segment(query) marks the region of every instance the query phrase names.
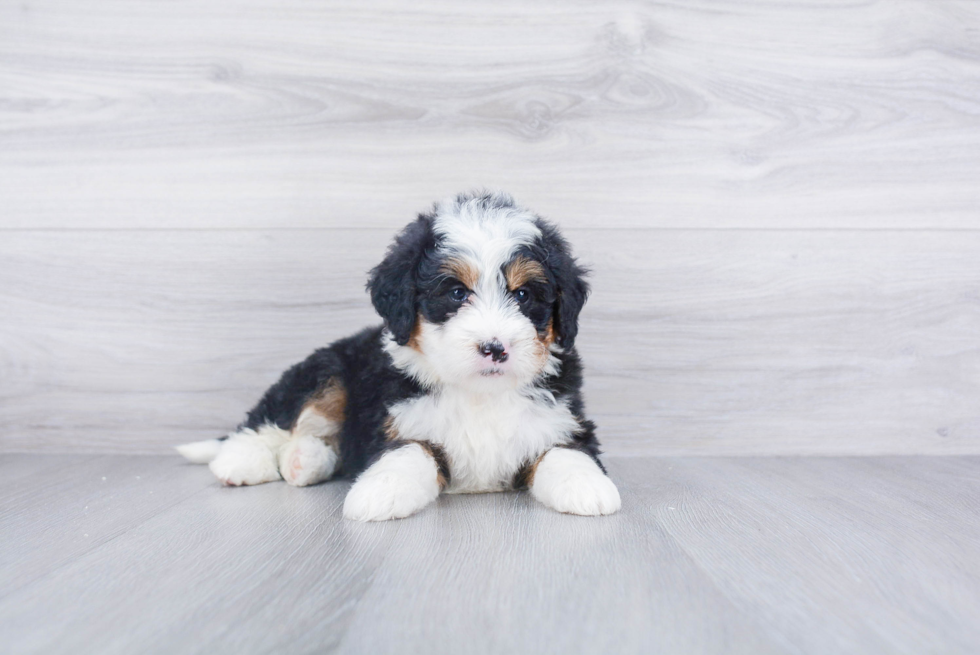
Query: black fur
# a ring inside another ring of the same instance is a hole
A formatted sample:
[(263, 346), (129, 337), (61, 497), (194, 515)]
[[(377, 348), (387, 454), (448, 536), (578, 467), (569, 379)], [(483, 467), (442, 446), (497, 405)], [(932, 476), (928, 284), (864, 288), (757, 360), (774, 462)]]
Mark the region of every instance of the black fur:
[(600, 445), (595, 433), (596, 425), (584, 416), (585, 409), (581, 389), (583, 381), (583, 366), (580, 358), (573, 347), (557, 355), (561, 365), (558, 375), (541, 380), (540, 385), (549, 390), (557, 400), (567, 402), (571, 412), (578, 422), (580, 427), (572, 436), (572, 441), (565, 446), (581, 450), (594, 459), (601, 469), (606, 472), (598, 456), (601, 454)]
[(416, 221), (408, 225), (396, 238), (381, 264), (372, 269), (367, 287), (371, 295), (372, 303), (399, 345), (405, 345), (408, 341), (417, 316), (417, 303), (418, 278), (424, 261), (433, 259), (436, 246), (436, 239), (432, 229), (432, 215), (420, 215)]
[(454, 300), (452, 296), (453, 290), (458, 288), (470, 292), (462, 282), (448, 275), (443, 269), (444, 261), (432, 252), (428, 252), (420, 259), (416, 276), (416, 288), (415, 292), (417, 312), (423, 316), (429, 323), (440, 324), (444, 323), (456, 313), (462, 305), (461, 301)]
[[(387, 450), (403, 444), (389, 441), (385, 429), (388, 407), (400, 401), (427, 393), (415, 381), (394, 367), (389, 356), (381, 349), (382, 327), (374, 327), (338, 341), (328, 347), (317, 350), (302, 362), (288, 369), (248, 414), (246, 420), (240, 427), (256, 429), (270, 422), (287, 431), (292, 427), (306, 402), (320, 390), (338, 381), (347, 393), (344, 422), (339, 437), (341, 468), (337, 475), (356, 476)], [(579, 355), (573, 350), (557, 355), (562, 363), (559, 374), (543, 380), (540, 385), (552, 392), (558, 401), (566, 401), (581, 427), (566, 447), (574, 447), (590, 455), (601, 467), (599, 443), (595, 434), (595, 425), (584, 416), (584, 403), (581, 395), (582, 369)], [(450, 467), (444, 460), (439, 463), (446, 481), (450, 480)]]
[(338, 381), (346, 391), (345, 419), (339, 435), (341, 474), (355, 475), (363, 470), (388, 447), (385, 428), (388, 407), (395, 403), (424, 393), (420, 386), (393, 366), (389, 356), (381, 349), (382, 327), (375, 327), (338, 341), (326, 348), (317, 350), (305, 360), (287, 370), (276, 384), (269, 389), (255, 408), (249, 412), (244, 427), (256, 429), (269, 421), (284, 429), (290, 429), (295, 422), (304, 404), (315, 392), (327, 386), (332, 379)]
[(539, 259), (554, 278), (556, 300), (554, 309), (556, 338), (557, 343), (565, 349), (572, 349), (578, 330), (578, 316), (586, 301), (589, 293), (589, 287), (584, 278), (587, 273), (586, 269), (580, 266), (572, 256), (569, 245), (552, 224), (540, 219), (536, 223), (542, 234), (536, 246), (541, 252)]
[[(443, 323), (456, 313), (460, 305), (451, 294), (462, 283), (446, 275), (437, 254), (438, 240), (433, 231), (434, 214), (422, 214), (396, 237), (382, 262), (370, 272), (367, 286), (374, 306), (385, 322), (383, 327), (370, 328), (318, 350), (302, 362), (288, 369), (249, 413), (242, 427), (256, 429), (269, 422), (287, 430), (292, 428), (307, 401), (330, 384), (339, 384), (346, 392), (345, 418), (338, 439), (342, 474), (356, 476), (388, 450), (405, 444), (390, 439), (385, 427), (391, 405), (428, 392), (394, 366), (389, 355), (382, 349), (383, 329), (387, 328), (400, 346), (409, 343), (419, 313), (432, 323)], [(563, 447), (576, 448), (590, 455), (601, 466), (594, 424), (585, 417), (581, 393), (582, 365), (574, 346), (579, 314), (590, 290), (584, 279), (586, 271), (572, 258), (568, 244), (553, 226), (538, 218), (541, 239), (517, 253), (542, 263), (548, 282), (532, 282), (527, 285), (531, 297), (520, 307), (542, 335), (551, 321), (563, 353), (559, 354), (560, 373), (537, 383), (551, 392), (557, 400), (567, 402), (580, 427)], [(476, 197), (484, 209), (514, 207), (512, 199), (499, 194), (485, 194)], [(449, 481), (451, 465), (441, 447), (434, 449), (442, 476)], [(520, 487), (533, 461), (515, 475), (514, 485)], [(472, 196), (459, 196), (457, 203), (467, 202)]]
[(538, 245), (519, 249), (515, 256), (529, 259), (542, 263), (548, 280), (544, 282), (535, 280), (525, 283), (521, 288), (528, 292), (528, 297), (526, 301), (519, 304), (520, 311), (532, 322), (540, 335), (544, 334), (557, 309), (557, 280), (553, 271), (547, 267), (545, 250)]

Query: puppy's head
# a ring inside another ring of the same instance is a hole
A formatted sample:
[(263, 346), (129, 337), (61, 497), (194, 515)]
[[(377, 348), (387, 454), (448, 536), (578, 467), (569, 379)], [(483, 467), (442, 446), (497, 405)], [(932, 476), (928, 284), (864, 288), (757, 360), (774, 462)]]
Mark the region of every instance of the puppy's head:
[(368, 287), (375, 307), (384, 320), (392, 338), (387, 348), (398, 366), (426, 384), (452, 384), (480, 390), (511, 388), (529, 383), (539, 376), (556, 372), (554, 350), (573, 348), (579, 315), (588, 293), (584, 270), (573, 260), (568, 245), (554, 227), (515, 204), (507, 194), (461, 195), (436, 205), (432, 213), (422, 215), (398, 236), (380, 265), (371, 271)]

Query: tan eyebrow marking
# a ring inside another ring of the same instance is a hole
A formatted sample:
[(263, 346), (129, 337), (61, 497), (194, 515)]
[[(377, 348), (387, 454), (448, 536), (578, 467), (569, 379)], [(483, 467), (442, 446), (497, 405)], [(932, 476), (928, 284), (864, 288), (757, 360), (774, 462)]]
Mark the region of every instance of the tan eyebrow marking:
[(523, 256), (519, 256), (513, 260), (506, 266), (505, 273), (509, 290), (513, 291), (526, 284), (533, 281), (542, 282), (547, 282), (547, 278), (543, 267), (539, 262), (527, 258)]
[(453, 277), (457, 279), (465, 285), (471, 290), (475, 288), (479, 279), (479, 272), (477, 268), (469, 262), (456, 258), (450, 258), (445, 261), (440, 268), (440, 272)]

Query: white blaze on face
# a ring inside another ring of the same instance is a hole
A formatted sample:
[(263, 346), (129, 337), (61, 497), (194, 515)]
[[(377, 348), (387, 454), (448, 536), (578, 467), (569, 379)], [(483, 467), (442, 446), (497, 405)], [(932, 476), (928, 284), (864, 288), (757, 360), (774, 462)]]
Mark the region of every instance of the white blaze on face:
[[(503, 270), (514, 258), (519, 248), (530, 245), (541, 235), (534, 216), (516, 207), (495, 207), (477, 198), (463, 202), (447, 201), (438, 206), (433, 229), (440, 242), (439, 257), (460, 263), (478, 275), (470, 295), (454, 316), (441, 325), (420, 321), (417, 341), (422, 357), (408, 353), (392, 353), (397, 365), (403, 364), (423, 382), (451, 383), (477, 390), (489, 391), (528, 384), (551, 364), (551, 358), (542, 358), (542, 347), (536, 330), (529, 318), (522, 314), (508, 287)], [(506, 360), (494, 362), (492, 357), (481, 354), (480, 345), (492, 341), (499, 341), (507, 354)]]
[(441, 240), (443, 252), (450, 256), (459, 256), (470, 260), (479, 266), (482, 271), (497, 271), (512, 258), (519, 247), (531, 244), (542, 235), (532, 214), (515, 207), (484, 209), (477, 198), (463, 203), (445, 202), (440, 205), (433, 226), (434, 231)]

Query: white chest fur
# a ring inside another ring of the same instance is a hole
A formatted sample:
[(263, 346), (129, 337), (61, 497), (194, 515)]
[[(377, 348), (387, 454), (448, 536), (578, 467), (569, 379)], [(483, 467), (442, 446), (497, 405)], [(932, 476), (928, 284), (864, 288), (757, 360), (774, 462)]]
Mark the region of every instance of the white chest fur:
[(448, 493), (495, 491), (509, 488), (515, 474), (523, 463), (533, 459), (555, 444), (567, 442), (578, 425), (565, 403), (555, 401), (548, 392), (536, 391), (532, 395), (514, 391), (491, 395), (453, 389), (441, 389), (422, 397), (401, 402), (390, 408), (393, 425), (402, 439), (427, 440), (442, 446), (449, 460), (451, 479)]

